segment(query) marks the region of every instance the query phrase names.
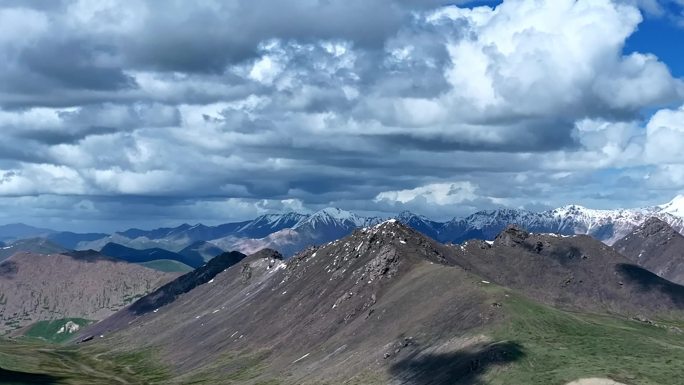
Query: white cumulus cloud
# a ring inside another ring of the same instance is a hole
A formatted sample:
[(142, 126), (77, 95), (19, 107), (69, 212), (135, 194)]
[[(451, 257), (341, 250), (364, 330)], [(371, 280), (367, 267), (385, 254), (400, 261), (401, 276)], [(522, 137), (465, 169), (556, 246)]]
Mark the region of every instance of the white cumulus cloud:
[(450, 183), (436, 183), (405, 190), (389, 191), (382, 192), (377, 195), (375, 201), (385, 201), (407, 203), (416, 200), (422, 200), (429, 204), (444, 205), (452, 205), (477, 198), (476, 191), (476, 186), (469, 182), (454, 182)]

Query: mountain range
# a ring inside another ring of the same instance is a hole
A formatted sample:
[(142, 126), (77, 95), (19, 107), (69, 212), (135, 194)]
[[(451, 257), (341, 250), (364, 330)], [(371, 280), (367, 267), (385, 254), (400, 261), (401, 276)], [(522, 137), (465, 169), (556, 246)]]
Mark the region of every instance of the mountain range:
[[(202, 257), (206, 259), (214, 256), (225, 250), (237, 250), (248, 254), (266, 248), (273, 248), (288, 257), (309, 246), (324, 243), (348, 235), (355, 229), (375, 225), (384, 219), (376, 217), (363, 217), (351, 212), (334, 208), (327, 208), (311, 214), (289, 213), (263, 215), (253, 220), (212, 226), (184, 224), (174, 228), (162, 228), (151, 230), (131, 229), (109, 235), (98, 233), (80, 234), (54, 231), (21, 225), (11, 225), (0, 227), (0, 240), (16, 240), (18, 236), (33, 237), (41, 236), (66, 249), (101, 250), (109, 244), (116, 244), (137, 250), (160, 249), (178, 253), (198, 242), (209, 242), (216, 248)], [(393, 218), (442, 243), (460, 243), (469, 239), (491, 240), (509, 224), (516, 224), (532, 232), (568, 235), (586, 234), (611, 245), (651, 217), (657, 217), (680, 233), (684, 231), (684, 196), (679, 196), (665, 205), (635, 209), (595, 210), (575, 205), (539, 212), (516, 209), (501, 209), (481, 211), (465, 217), (460, 217), (444, 222), (435, 221), (423, 216), (408, 212), (403, 212)]]
[[(681, 264), (681, 235), (656, 215), (632, 228), (631, 232), (611, 246), (586, 234), (564, 234), (529, 231), (511, 222), (489, 240), (473, 239), (459, 243), (440, 242), (425, 234), (434, 223), (405, 213), (391, 220), (366, 219), (340, 210), (327, 210), (267, 236), (284, 232), (308, 234), (320, 242), (287, 258), (272, 248), (251, 253), (229, 252), (210, 258), (220, 247), (198, 240), (183, 251), (137, 250), (109, 244), (106, 249), (137, 262), (163, 252), (168, 258), (183, 258), (186, 251), (198, 262), (195, 269), (183, 275), (162, 273), (90, 250), (52, 254), (16, 253), (0, 265), (0, 309), (11, 340), (0, 340), (0, 378), (20, 378), (19, 383), (276, 384), (519, 384), (532, 385), (619, 384), (676, 384), (684, 366), (684, 286), (677, 285)], [(522, 218), (500, 214), (477, 216), (488, 230), (508, 218)], [(321, 244), (320, 239), (349, 231), (348, 235)], [(275, 216), (254, 227), (266, 232)], [(566, 209), (577, 218), (585, 218), (581, 209)], [(68, 345), (43, 345), (36, 339), (64, 343)], [(540, 213), (525, 218), (545, 218)], [(156, 237), (169, 236), (166, 229)]]
[[(652, 319), (684, 320), (684, 288), (662, 278), (588, 235), (568, 236), (532, 233), (510, 225), (490, 242), (475, 240), (458, 245), (442, 245), (394, 219), (360, 228), (347, 237), (305, 250), (286, 261), (276, 251), (264, 250), (249, 256), (236, 253), (222, 256), (150, 294), (112, 316), (78, 332), (81, 349), (155, 352), (150, 356), (170, 369), (161, 383), (313, 384), (318, 383), (398, 384), (565, 384), (576, 379), (610, 373), (616, 379), (644, 379), (644, 383), (677, 383), (659, 370), (641, 370), (668, 356), (666, 367), (674, 372), (684, 367), (679, 348), (684, 342), (677, 329)], [(625, 358), (638, 350), (639, 361)], [(564, 370), (558, 371), (558, 362), (564, 362)]]

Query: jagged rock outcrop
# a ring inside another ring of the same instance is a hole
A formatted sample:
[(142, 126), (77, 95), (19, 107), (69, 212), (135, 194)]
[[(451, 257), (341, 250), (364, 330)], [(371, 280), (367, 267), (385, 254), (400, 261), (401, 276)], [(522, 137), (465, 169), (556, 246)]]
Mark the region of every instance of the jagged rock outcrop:
[(499, 246), (511, 247), (515, 247), (519, 245), (523, 245), (525, 241), (530, 235), (528, 232), (522, 229), (516, 225), (510, 225), (496, 237), (494, 241), (494, 245)]

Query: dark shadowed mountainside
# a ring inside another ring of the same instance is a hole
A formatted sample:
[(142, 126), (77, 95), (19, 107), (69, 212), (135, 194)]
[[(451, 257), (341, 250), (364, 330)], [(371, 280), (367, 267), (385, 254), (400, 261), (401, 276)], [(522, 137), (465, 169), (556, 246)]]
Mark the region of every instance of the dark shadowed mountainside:
[(139, 263), (148, 262), (156, 260), (174, 260), (194, 268), (201, 266), (204, 262), (204, 258), (198, 254), (191, 254), (183, 255), (159, 248), (156, 248), (140, 250), (131, 248), (115, 243), (107, 243), (100, 251), (102, 254), (120, 259), (132, 263)]
[(137, 301), (128, 308), (125, 313), (132, 313), (136, 315), (141, 315), (150, 312), (174, 301), (177, 297), (190, 291), (198, 286), (206, 283), (212, 280), (219, 273), (243, 260), (246, 256), (238, 252), (229, 252), (220, 255), (214, 258), (204, 265), (199, 268), (180, 277), (149, 294)]
[(84, 233), (62, 232), (57, 232), (47, 235), (47, 239), (54, 243), (71, 250), (79, 249), (80, 244), (95, 241), (103, 238), (108, 236), (108, 234), (100, 233)]

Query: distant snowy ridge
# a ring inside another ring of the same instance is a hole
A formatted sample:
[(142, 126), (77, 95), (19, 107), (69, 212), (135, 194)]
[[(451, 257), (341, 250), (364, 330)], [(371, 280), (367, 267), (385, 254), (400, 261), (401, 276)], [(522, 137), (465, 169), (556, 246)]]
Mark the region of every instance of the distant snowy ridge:
[[(160, 247), (176, 252), (196, 241), (211, 242), (227, 250), (254, 251), (263, 246), (278, 249), (285, 254), (291, 254), (307, 246), (323, 243), (346, 236), (357, 228), (375, 225), (390, 218), (364, 217), (350, 211), (329, 207), (308, 215), (292, 212), (281, 214), (266, 214), (249, 221), (212, 226), (196, 225), (192, 226), (185, 224), (178, 227), (146, 231), (134, 229), (112, 235), (107, 238), (79, 244), (80, 248), (100, 249), (108, 240), (134, 248)], [(656, 217), (666, 222), (680, 233), (684, 233), (684, 194), (663, 205), (633, 209), (598, 210), (576, 205), (569, 205), (541, 212), (505, 208), (481, 211), (465, 217), (458, 217), (445, 222), (434, 221), (424, 216), (405, 211), (393, 217), (399, 221), (440, 242), (460, 243), (469, 239), (491, 240), (509, 224), (515, 224), (532, 232), (566, 235), (587, 234), (611, 245), (651, 217)]]

